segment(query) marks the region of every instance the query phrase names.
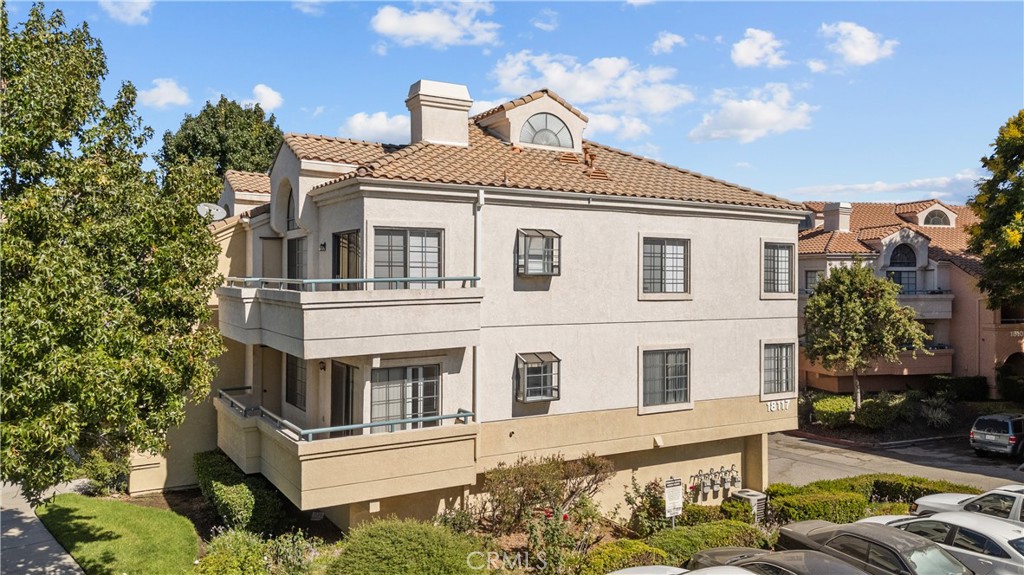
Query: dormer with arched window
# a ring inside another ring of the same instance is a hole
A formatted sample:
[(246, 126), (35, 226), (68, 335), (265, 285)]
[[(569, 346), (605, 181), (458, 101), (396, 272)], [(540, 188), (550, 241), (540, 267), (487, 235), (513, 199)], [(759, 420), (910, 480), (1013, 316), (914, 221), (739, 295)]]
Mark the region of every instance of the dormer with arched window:
[(479, 126), (488, 130), (509, 144), (558, 151), (582, 153), (583, 132), (589, 119), (579, 111), (550, 90), (542, 89), (523, 97), (501, 105), (477, 116), (475, 120)]

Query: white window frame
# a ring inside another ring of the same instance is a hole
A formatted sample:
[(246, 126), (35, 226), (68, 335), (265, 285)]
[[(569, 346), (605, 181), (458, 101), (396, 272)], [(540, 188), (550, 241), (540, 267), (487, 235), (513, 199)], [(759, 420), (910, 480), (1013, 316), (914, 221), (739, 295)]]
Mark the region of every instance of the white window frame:
[[(692, 410), (694, 406), (694, 371), (695, 361), (694, 346), (690, 343), (681, 342), (675, 343), (645, 345), (637, 346), (637, 401), (638, 415), (644, 415), (660, 413)], [(644, 356), (646, 352), (682, 351), (687, 351), (687, 401), (682, 402), (644, 406)]]
[[(517, 230), (516, 251), (516, 271), (519, 276), (526, 277), (549, 277), (561, 275), (561, 235), (551, 229), (529, 228), (521, 228)], [(539, 271), (532, 268), (531, 263), (537, 261), (530, 249), (532, 244), (539, 241), (545, 245), (542, 249), (540, 261), (543, 269)], [(546, 243), (551, 240), (551, 248), (547, 248)]]
[[(800, 349), (797, 341), (793, 339), (767, 339), (759, 341), (758, 364), (759, 374), (758, 378), (759, 386), (759, 393), (761, 401), (765, 401), (796, 398), (798, 393), (799, 383), (797, 377), (799, 367)], [(772, 393), (766, 392), (765, 386), (766, 350), (768, 345), (790, 345), (793, 353), (790, 369), (790, 376), (792, 384), (792, 389), (787, 391)]]
[[(797, 284), (798, 279), (796, 274), (798, 255), (796, 243), (792, 239), (782, 238), (762, 238), (760, 242), (760, 250), (758, 255), (760, 272), (758, 280), (758, 288), (761, 300), (788, 300), (797, 299), (798, 295)], [(775, 244), (787, 245), (790, 249), (789, 276), (790, 282), (789, 291), (785, 292), (769, 292), (765, 291), (765, 282), (766, 276), (765, 261), (766, 251), (769, 245), (777, 245)]]
[[(516, 354), (515, 398), (518, 403), (532, 403), (558, 401), (560, 396), (561, 359), (553, 353), (548, 351), (541, 352), (522, 352)], [(550, 378), (549, 384), (541, 387), (551, 390), (549, 394), (529, 396), (528, 392), (530, 379), (537, 376), (542, 377), (546, 376)], [(548, 369), (549, 373), (533, 374), (529, 373), (531, 369), (537, 369), (536, 366), (542, 366), (541, 370)]]
[[(362, 266), (366, 278), (375, 278), (377, 230), (415, 230), (436, 231), (440, 232), (440, 241), (439, 268), (442, 276), (448, 272), (448, 251), (445, 246), (449, 238), (450, 230), (440, 222), (433, 221), (406, 220), (401, 222), (368, 220), (364, 224), (365, 236), (362, 240), (363, 244), (363, 259)], [(370, 282), (362, 288), (372, 290), (378, 289), (376, 282)], [(397, 289), (438, 289), (431, 287), (420, 288), (416, 287), (409, 288), (408, 285), (421, 282), (409, 282), (406, 287), (401, 287)], [(408, 244), (406, 250), (406, 267), (408, 267)], [(442, 284), (439, 288), (444, 288)]]
[[(637, 268), (638, 272), (637, 286), (638, 300), (645, 301), (685, 301), (693, 299), (693, 292), (691, 280), (691, 275), (694, 248), (694, 243), (691, 236), (674, 233), (649, 233), (645, 232), (638, 234), (637, 252), (638, 264)], [(645, 240), (677, 240), (685, 243), (684, 280), (685, 292), (644, 292), (644, 244)]]

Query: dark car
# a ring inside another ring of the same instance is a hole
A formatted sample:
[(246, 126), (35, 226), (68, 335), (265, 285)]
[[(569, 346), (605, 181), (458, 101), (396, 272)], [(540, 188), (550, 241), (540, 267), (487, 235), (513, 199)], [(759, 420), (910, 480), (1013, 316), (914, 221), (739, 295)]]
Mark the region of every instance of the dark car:
[(1019, 459), (1024, 459), (1024, 414), (1016, 414), (1000, 413), (1002, 414), (985, 415), (978, 417), (975, 421), (970, 432), (969, 439), (971, 446), (979, 456), (984, 456), (990, 453), (1002, 454)]
[(883, 525), (858, 523), (838, 525), (827, 521), (814, 520), (794, 523), (781, 527), (776, 548), (784, 550), (805, 549), (820, 551), (853, 565), (873, 575), (973, 575), (972, 571), (936, 544), (920, 536)]
[(738, 547), (721, 547), (700, 552), (694, 555), (688, 565), (688, 569), (716, 566), (738, 566), (761, 575), (866, 575), (866, 572), (851, 565), (821, 552), (808, 550), (797, 550), (773, 552), (761, 549)]

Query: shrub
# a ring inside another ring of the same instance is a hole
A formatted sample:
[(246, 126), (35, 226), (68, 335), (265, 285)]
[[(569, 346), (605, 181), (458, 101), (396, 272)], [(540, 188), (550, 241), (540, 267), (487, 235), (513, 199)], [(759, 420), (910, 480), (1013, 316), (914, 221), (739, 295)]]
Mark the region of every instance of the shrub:
[(730, 520), (722, 520), (694, 526), (687, 526), (662, 530), (649, 538), (648, 543), (652, 546), (665, 551), (671, 564), (682, 566), (696, 553), (702, 550), (714, 547), (733, 546), (766, 548), (769, 540), (759, 529), (746, 523)]
[(433, 524), (450, 529), (452, 532), (463, 534), (471, 532), (476, 525), (476, 521), (472, 513), (466, 509), (456, 508), (446, 508), (444, 511), (436, 515), (433, 519)]
[(722, 508), (715, 506), (710, 506), (695, 504), (685, 504), (680, 515), (676, 519), (676, 526), (685, 525), (690, 526), (725, 519)]
[(323, 541), (316, 537), (309, 537), (300, 530), (283, 534), (266, 542), (265, 549), (270, 575), (305, 575), (310, 572), (313, 562), (319, 554), (319, 548), (323, 545)]
[(988, 386), (987, 379), (983, 376), (961, 376), (935, 375), (930, 378), (926, 388), (929, 393), (934, 394), (944, 393), (959, 401), (985, 401), (988, 397)]
[(866, 474), (857, 476), (836, 479), (815, 481), (805, 486), (801, 493), (816, 492), (825, 492), (832, 493), (853, 492), (861, 495), (866, 499), (871, 500), (874, 488), (874, 481), (880, 474)]
[(911, 503), (920, 497), (938, 493), (960, 493), (977, 494), (982, 492), (973, 486), (941, 480), (934, 480), (913, 476), (889, 475), (880, 475), (875, 477), (873, 485), (872, 499), (876, 501)]
[(588, 453), (580, 459), (566, 462), (561, 454), (530, 459), (523, 455), (511, 466), (503, 462), (486, 474), (484, 480), (484, 491), (488, 493), (484, 513), (493, 532), (497, 534), (507, 534), (524, 528), (527, 520), (536, 508), (548, 508), (563, 513), (568, 512), (581, 496), (593, 497), (604, 483), (610, 479), (614, 471), (613, 465), (609, 460)]
[(411, 520), (391, 519), (375, 520), (353, 528), (350, 532), (343, 552), (328, 566), (327, 575), (376, 575), (384, 573), (399, 573), (439, 575), (461, 574), (470, 575), (480, 571), (472, 569), (467, 558), (474, 552), (481, 552), (478, 542), (470, 536), (455, 534), (448, 530), (428, 523)]
[(601, 544), (593, 548), (587, 555), (580, 571), (580, 575), (602, 575), (625, 568), (649, 565), (664, 564), (667, 560), (667, 552), (651, 546), (643, 542), (629, 539), (624, 539), (613, 542)]
[(814, 417), (824, 425), (829, 428), (836, 429), (850, 424), (850, 417), (854, 410), (854, 404), (852, 396), (840, 395), (832, 395), (830, 396), (825, 396), (815, 400), (812, 407)]
[(996, 369), (996, 379), (997, 389), (1001, 397), (1005, 400), (1011, 401), (1019, 403), (1024, 403), (1024, 376), (1017, 375), (1013, 370), (1011, 366), (1003, 365)]
[(630, 510), (630, 516), (626, 527), (642, 538), (664, 529), (670, 525), (670, 520), (665, 515), (664, 487), (661, 481), (656, 479), (641, 488), (634, 475), (631, 479), (631, 486), (627, 488), (624, 497), (626, 503)]
[(770, 498), (795, 494), (803, 491), (804, 489), (787, 483), (773, 483), (768, 485), (768, 486), (765, 490), (766, 495)]
[(221, 532), (213, 538), (207, 547), (207, 553), (197, 564), (194, 571), (195, 575), (264, 575), (268, 573), (267, 564), (265, 558), (265, 545), (258, 535), (243, 530), (229, 529)]
[(924, 398), (922, 401), (921, 413), (929, 427), (940, 429), (947, 428), (952, 424), (953, 420), (951, 412), (951, 405), (948, 396), (943, 392), (932, 397)]
[(79, 468), (79, 473), (88, 479), (87, 491), (91, 494), (102, 496), (110, 495), (112, 493), (126, 493), (128, 486), (128, 480), (131, 470), (131, 466), (127, 458), (113, 455), (107, 456), (101, 449), (94, 449), (82, 461)]
[(754, 510), (749, 502), (744, 500), (730, 499), (723, 501), (720, 507), (722, 518), (735, 520), (753, 524), (755, 520)]
[(903, 394), (903, 400), (899, 405), (899, 415), (902, 420), (908, 423), (912, 423), (921, 417), (921, 409), (923, 400), (928, 396), (925, 392), (916, 390), (910, 390)]
[(780, 523), (787, 523), (812, 519), (822, 519), (836, 523), (850, 523), (863, 517), (868, 506), (868, 499), (859, 493), (829, 492), (809, 492), (805, 493), (774, 498), (769, 503), (773, 515)]
[(880, 399), (868, 399), (862, 402), (861, 409), (855, 414), (855, 423), (866, 428), (873, 430), (880, 430), (890, 427), (900, 415), (900, 404), (903, 402), (893, 403), (888, 398)]
[(214, 507), (228, 528), (243, 529), (257, 533), (271, 533), (283, 516), (283, 506), (278, 491), (261, 476), (247, 476), (225, 455), (218, 451), (195, 453), (194, 464), (197, 481), (204, 496)]
[(909, 504), (902, 502), (874, 502), (869, 504), (865, 517), (884, 515), (905, 515), (909, 514)]

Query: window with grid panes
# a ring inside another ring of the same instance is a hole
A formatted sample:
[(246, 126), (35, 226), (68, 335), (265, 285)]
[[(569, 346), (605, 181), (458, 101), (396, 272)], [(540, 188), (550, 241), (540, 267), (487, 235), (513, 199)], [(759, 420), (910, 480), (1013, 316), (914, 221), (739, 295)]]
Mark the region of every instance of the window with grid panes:
[(645, 351), (643, 355), (643, 406), (650, 406), (689, 402), (689, 350), (681, 349), (677, 350), (667, 350)]
[(689, 240), (680, 239), (644, 238), (643, 243), (643, 293), (685, 293), (689, 291), (688, 280), (688, 256)]
[(764, 248), (764, 293), (789, 293), (793, 291), (792, 271), (793, 255), (793, 244), (765, 243)]
[[(371, 370), (371, 422), (380, 422), (430, 417), (440, 415), (440, 365), (425, 365), (381, 368)], [(414, 429), (438, 426), (438, 421), (406, 423), (393, 426), (373, 427), (371, 433), (381, 433), (395, 430)]]
[[(442, 260), (441, 231), (426, 229), (399, 229), (377, 228), (374, 235), (374, 278), (436, 278), (442, 275)], [(375, 284), (374, 289), (421, 289), (442, 287), (439, 281), (380, 282)]]
[(286, 402), (305, 412), (306, 406), (306, 367), (305, 360), (288, 354), (286, 358), (285, 398)]
[(783, 393), (793, 391), (794, 344), (765, 344), (764, 349), (763, 367), (764, 365), (763, 382), (765, 394)]

